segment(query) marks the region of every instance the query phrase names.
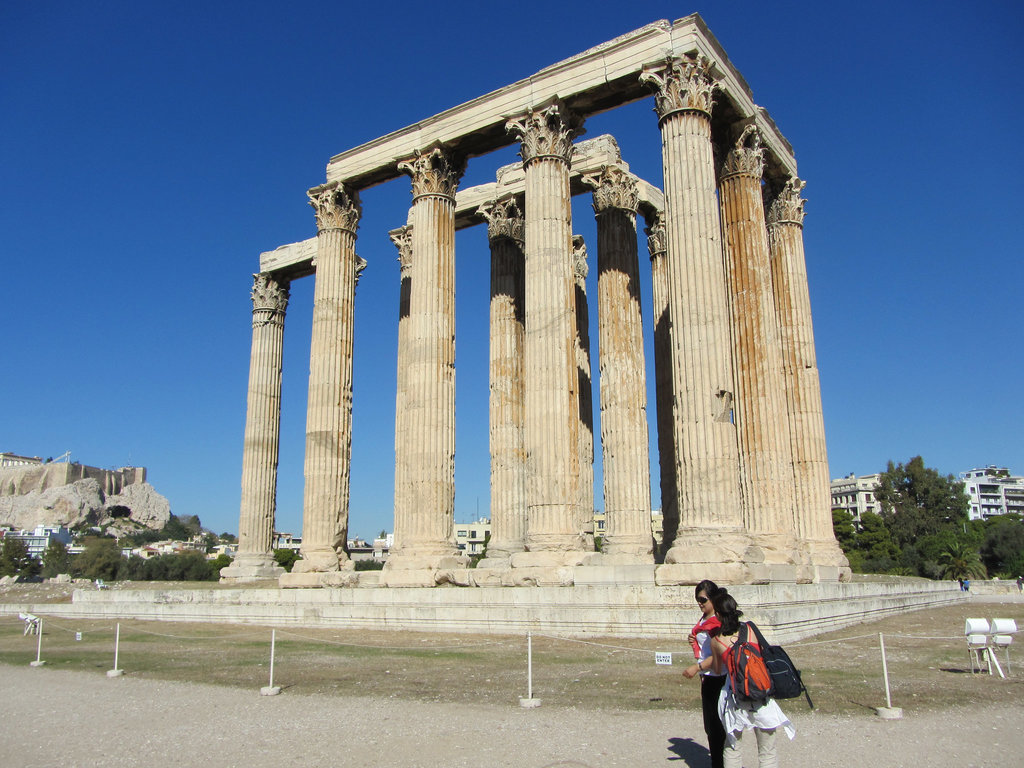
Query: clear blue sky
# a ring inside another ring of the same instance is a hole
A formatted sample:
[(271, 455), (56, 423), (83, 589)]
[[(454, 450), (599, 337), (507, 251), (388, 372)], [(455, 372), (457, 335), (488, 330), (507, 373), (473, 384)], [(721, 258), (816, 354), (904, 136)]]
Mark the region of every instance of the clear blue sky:
[[(541, 68), (653, 21), (699, 11), (795, 149), (808, 200), (805, 239), (832, 476), (869, 473), (919, 454), (944, 473), (994, 463), (1024, 474), (1021, 330), (1024, 227), (1020, 192), (1024, 13), (1019, 2), (753, 3), (356, 3), (55, 2), (0, 5), (0, 299), (4, 320), (0, 375), (0, 450), (48, 457), (70, 450), (75, 461), (98, 466), (142, 465), (177, 515), (196, 514), (215, 531), (236, 531), (251, 322), (249, 290), (260, 252), (316, 234), (304, 190), (323, 181), (329, 156), (534, 73)], [(386, 231), (404, 223), (410, 196), (406, 178), (366, 191), (357, 251), (369, 262), (357, 294), (351, 533), (367, 537), (392, 526), (394, 405), (398, 264)], [(479, 226), (457, 237), (457, 520), (488, 513), (486, 341), (488, 250)], [(302, 464), (312, 280), (295, 283), (287, 320), (278, 528), (301, 531)], [(634, 172), (660, 184), (660, 138), (650, 99), (588, 121), (587, 134), (615, 133)], [(509, 149), (471, 162), (462, 186), (492, 180), (496, 167), (516, 160)], [(589, 200), (575, 199), (575, 228), (594, 244)]]

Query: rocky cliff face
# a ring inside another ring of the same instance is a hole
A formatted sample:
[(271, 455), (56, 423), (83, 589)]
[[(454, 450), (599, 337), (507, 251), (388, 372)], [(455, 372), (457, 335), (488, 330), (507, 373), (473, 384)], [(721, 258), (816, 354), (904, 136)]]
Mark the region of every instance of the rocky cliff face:
[(70, 528), (81, 525), (106, 525), (127, 519), (154, 529), (162, 528), (170, 518), (170, 505), (167, 499), (158, 493), (149, 483), (143, 482), (124, 486), (117, 494), (107, 495), (95, 478), (87, 478), (64, 485), (48, 487), (44, 490), (35, 490), (19, 495), (0, 495), (0, 525), (9, 525), (17, 529), (31, 530), (40, 525), (64, 525)]

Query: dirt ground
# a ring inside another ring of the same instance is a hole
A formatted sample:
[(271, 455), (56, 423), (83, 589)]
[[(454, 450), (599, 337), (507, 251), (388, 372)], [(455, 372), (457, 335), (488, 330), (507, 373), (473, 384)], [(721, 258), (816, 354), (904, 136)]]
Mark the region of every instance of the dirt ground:
[[(28, 667), (37, 652), (37, 638), (23, 635), (17, 617), (0, 617), (0, 765), (68, 766), (145, 765), (281, 766), (327, 760), (338, 766), (572, 766), (707, 765), (697, 683), (682, 679), (685, 644), (608, 639), (585, 642), (534, 636), (533, 694), (544, 704), (530, 711), (517, 705), (526, 692), (525, 641), (520, 637), (447, 636), (326, 629), (277, 629), (274, 680), (284, 691), (277, 697), (260, 697), (257, 690), (269, 682), (269, 628), (247, 626), (122, 621), (118, 663), (126, 676), (109, 680), (103, 672), (113, 667), (113, 625), (44, 618), (43, 668)], [(1007, 678), (972, 673), (962, 633), (965, 617), (1008, 617), (1024, 627), (1024, 598), (971, 598), (962, 605), (912, 613), (786, 645), (802, 670), (817, 709), (811, 711), (802, 699), (781, 703), (797, 727), (797, 740), (779, 745), (782, 766), (1018, 765), (1024, 763), (1024, 731), (1021, 727), (1024, 662), (1011, 647)], [(904, 708), (903, 720), (884, 721), (873, 710), (886, 704), (877, 637), (884, 632), (893, 706)], [(654, 665), (655, 650), (673, 652), (673, 666)], [(747, 765), (756, 764), (750, 742)]]

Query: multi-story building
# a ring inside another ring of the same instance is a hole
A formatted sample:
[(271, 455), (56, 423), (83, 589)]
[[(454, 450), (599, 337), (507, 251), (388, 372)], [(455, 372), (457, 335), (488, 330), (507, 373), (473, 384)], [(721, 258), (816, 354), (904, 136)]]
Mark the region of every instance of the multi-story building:
[(456, 544), (460, 552), (469, 556), (479, 555), (484, 552), (486, 541), (489, 535), (491, 522), (488, 518), (481, 517), (477, 521), (470, 523), (455, 523)]
[(25, 542), (29, 556), (40, 559), (52, 541), (59, 541), (66, 546), (70, 545), (72, 541), (72, 536), (68, 528), (61, 526), (41, 526), (36, 527), (33, 532), (8, 530), (2, 533), (3, 538), (19, 539)]
[(846, 477), (832, 480), (830, 484), (833, 510), (841, 509), (851, 514), (858, 525), (864, 512), (881, 513), (881, 505), (875, 497), (875, 490), (881, 481), (878, 473), (862, 476), (857, 476), (852, 473)]
[(970, 499), (969, 516), (971, 520), (987, 519), (994, 516), (1012, 513), (1024, 516), (1024, 477), (1011, 475), (1007, 468), (990, 465), (986, 467), (972, 469), (959, 475), (964, 484), (964, 490)]

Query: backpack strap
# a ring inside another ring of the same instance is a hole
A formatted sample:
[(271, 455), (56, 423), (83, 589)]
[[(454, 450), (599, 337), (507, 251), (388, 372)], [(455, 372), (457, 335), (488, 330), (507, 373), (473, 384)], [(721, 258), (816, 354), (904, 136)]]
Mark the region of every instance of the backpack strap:
[(741, 622), (738, 631), (736, 643), (739, 644), (744, 643), (748, 641), (748, 622)]
[(757, 639), (760, 648), (764, 649), (768, 647), (769, 645), (765, 639), (761, 632), (754, 622), (746, 622), (745, 624), (750, 627), (753, 631)]

